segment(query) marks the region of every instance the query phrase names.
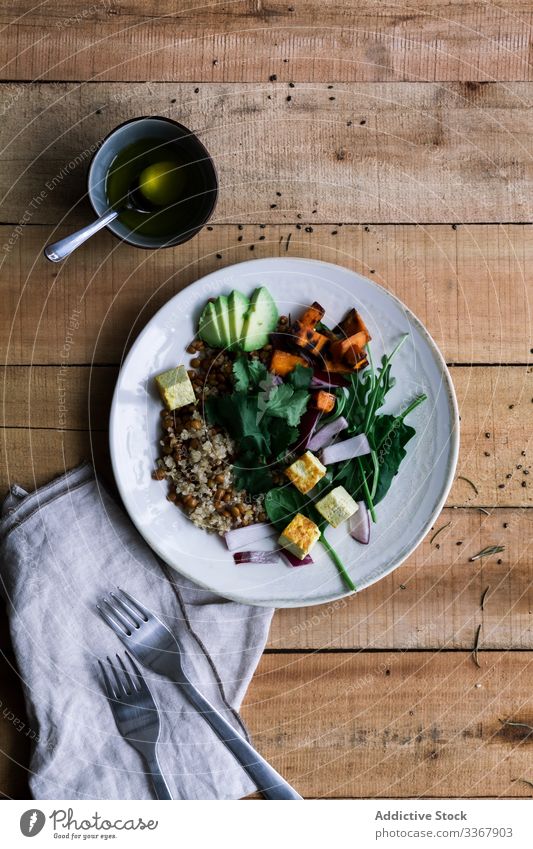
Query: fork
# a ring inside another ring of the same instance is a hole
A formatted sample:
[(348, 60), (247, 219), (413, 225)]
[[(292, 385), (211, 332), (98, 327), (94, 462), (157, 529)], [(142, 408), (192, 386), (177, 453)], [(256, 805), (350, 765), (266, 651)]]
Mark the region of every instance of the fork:
[(291, 786), (216, 709), (201, 693), (187, 676), (183, 663), (182, 651), (178, 641), (174, 635), (161, 620), (127, 592), (117, 587), (117, 592), (112, 592), (96, 606), (100, 614), (140, 663), (177, 684), (191, 704), (203, 717), (234, 756), (267, 799), (274, 800), (301, 800), (302, 798)]
[(113, 715), (119, 732), (141, 755), (147, 763), (157, 799), (173, 799), (160, 768), (157, 756), (157, 744), (160, 732), (159, 715), (152, 695), (140, 671), (127, 651), (125, 655), (131, 667), (129, 671), (120, 655), (116, 655), (119, 668), (112, 663), (109, 657), (106, 658), (110, 674), (102, 662), (98, 660)]

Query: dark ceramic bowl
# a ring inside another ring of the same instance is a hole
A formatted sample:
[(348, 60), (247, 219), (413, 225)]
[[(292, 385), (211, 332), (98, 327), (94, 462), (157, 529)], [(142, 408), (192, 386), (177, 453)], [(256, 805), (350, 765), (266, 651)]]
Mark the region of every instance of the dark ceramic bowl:
[(154, 147), (174, 142), (179, 148), (180, 156), (186, 164), (195, 165), (194, 203), (191, 207), (192, 214), (185, 223), (177, 217), (176, 231), (161, 236), (145, 235), (133, 230), (118, 218), (108, 225), (108, 229), (122, 240), (136, 247), (151, 249), (178, 245), (192, 238), (209, 221), (216, 205), (218, 193), (218, 178), (212, 158), (202, 143), (193, 132), (182, 125), (168, 118), (154, 116), (131, 119), (113, 130), (103, 141), (92, 159), (88, 173), (88, 196), (97, 216), (103, 215), (109, 208), (109, 201), (106, 192), (106, 181), (111, 165), (117, 154), (133, 143), (143, 139), (154, 139)]

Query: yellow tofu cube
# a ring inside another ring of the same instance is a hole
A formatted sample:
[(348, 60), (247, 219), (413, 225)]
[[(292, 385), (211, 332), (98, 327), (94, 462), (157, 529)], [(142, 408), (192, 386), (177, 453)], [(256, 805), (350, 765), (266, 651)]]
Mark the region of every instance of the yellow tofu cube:
[(317, 511), (327, 520), (329, 524), (336, 528), (343, 522), (352, 516), (358, 509), (358, 505), (346, 490), (341, 485), (332, 490), (315, 504)]
[(286, 475), (302, 494), (306, 494), (319, 482), (326, 472), (326, 467), (309, 451), (306, 452), (284, 471)]
[(156, 376), (155, 381), (162, 400), (169, 411), (171, 411), (192, 403), (196, 403), (196, 399), (195, 392), (184, 365), (180, 365), (175, 368), (170, 369)]
[(302, 514), (298, 513), (284, 530), (279, 538), (279, 544), (300, 559), (304, 559), (321, 536), (320, 531), (316, 524)]

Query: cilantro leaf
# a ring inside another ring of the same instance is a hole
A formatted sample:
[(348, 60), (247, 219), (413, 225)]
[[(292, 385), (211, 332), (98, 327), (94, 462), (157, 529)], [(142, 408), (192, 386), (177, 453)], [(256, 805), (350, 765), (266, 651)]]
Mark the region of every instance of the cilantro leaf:
[(251, 388), (256, 388), (267, 378), (267, 370), (265, 365), (258, 359), (253, 359), (249, 358), (244, 354), (240, 354), (235, 361), (233, 365), (232, 370), (235, 381), (235, 389), (239, 392), (246, 392)]
[(309, 394), (305, 389), (294, 390), (289, 384), (282, 384), (273, 388), (269, 394), (268, 401), (265, 411), (269, 416), (285, 419), (290, 426), (297, 426), (307, 406)]
[(305, 389), (309, 389), (309, 388), (313, 373), (313, 369), (310, 367), (302, 366), (301, 364), (297, 364), (293, 370), (286, 376), (286, 382), (290, 384), (295, 390)]

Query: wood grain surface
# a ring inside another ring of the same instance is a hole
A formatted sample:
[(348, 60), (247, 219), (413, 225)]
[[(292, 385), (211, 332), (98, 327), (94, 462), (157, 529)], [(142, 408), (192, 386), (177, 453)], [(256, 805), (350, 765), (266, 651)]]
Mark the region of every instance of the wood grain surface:
[(519, 780), (531, 777), (531, 735), (527, 728), (507, 727), (501, 720), (533, 723), (530, 686), (533, 658), (530, 652), (510, 652), (480, 653), (481, 669), (475, 666), (468, 652), (402, 652), (299, 655), (294, 653), (264, 656), (248, 693), (243, 713), (261, 750), (304, 796), (335, 797), (531, 797), (531, 788)]
[(215, 225), (181, 247), (157, 252), (133, 251), (108, 234), (101, 234), (58, 267), (42, 260), (42, 250), (49, 236), (66, 235), (69, 229), (27, 225), (19, 236), (11, 226), (0, 226), (0, 245), (9, 247), (0, 256), (0, 264), (5, 309), (0, 311), (0, 349), (3, 362), (14, 364), (56, 364), (63, 361), (65, 340), (69, 335), (69, 363), (118, 364), (132, 340), (157, 309), (179, 290), (200, 277), (226, 265), (266, 256), (309, 257), (343, 265), (375, 280), (399, 297), (424, 323), (450, 363), (532, 363), (533, 333), (533, 227), (529, 225), (337, 225), (296, 224), (292, 225)]
[(99, 141), (119, 122), (148, 112), (177, 119), (199, 135), (217, 162), (221, 192), (214, 219), (219, 222), (295, 222), (299, 214), (304, 221), (357, 223), (530, 222), (533, 166), (528, 150), (533, 123), (533, 88), (527, 83), (464, 83), (437, 84), (417, 83), (366, 83), (336, 84), (333, 89), (308, 83), (288, 84), (138, 84), (103, 83), (61, 84), (1, 84), (0, 101), (4, 103), (0, 134), (3, 167), (0, 172), (1, 222), (15, 223), (86, 222), (89, 212), (84, 199), (86, 169)]
[[(531, 452), (533, 397), (533, 240), (531, 136), (533, 129), (533, 88), (530, 55), (533, 1), (509, 0), (493, 5), (466, 0), (362, 0), (356, 4), (325, 0), (233, 0), (203, 4), (162, 0), (155, 10), (140, 0), (52, 0), (43, 4), (4, 2), (0, 10), (0, 271), (0, 374), (2, 390), (1, 491), (16, 480), (30, 490), (83, 460), (93, 458), (106, 485), (111, 486), (106, 427), (112, 389), (121, 360), (143, 325), (176, 291), (217, 268), (264, 256), (310, 257), (347, 266), (380, 283), (404, 301), (427, 326), (450, 365), (460, 405), (462, 440), (458, 474), (446, 507), (425, 540), (402, 567), (364, 592), (328, 605), (276, 612), (265, 652), (242, 710), (258, 747), (305, 796), (325, 798), (392, 797), (531, 797), (531, 736), (525, 727), (505, 725), (506, 720), (532, 725), (533, 594)], [(102, 233), (61, 266), (43, 261), (43, 245), (91, 218), (85, 184), (86, 169), (99, 141), (119, 122), (143, 113), (173, 117), (198, 132), (217, 161), (221, 191), (215, 218), (199, 236), (176, 250), (137, 252)], [(4, 614), (0, 629), (0, 796), (27, 798), (27, 767), (33, 728), (28, 723)], [(482, 548), (503, 545), (499, 554), (470, 561)], [(471, 652), (480, 625), (479, 669)]]
[(242, 81), (266, 82), (274, 74), (283, 81), (376, 81), (531, 80), (530, 45), (533, 6), (529, 0), (520, 0), (490, 5), (460, 0), (406, 0), (360, 0), (356, 3), (340, 3), (336, 0), (238, 0), (202, 4), (189, 0), (158, 2), (156, 11), (142, 0), (99, 0), (93, 3), (58, 0), (35, 7), (31, 0), (2, 3), (0, 22), (5, 28), (0, 56), (5, 79), (97, 80)]

